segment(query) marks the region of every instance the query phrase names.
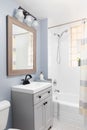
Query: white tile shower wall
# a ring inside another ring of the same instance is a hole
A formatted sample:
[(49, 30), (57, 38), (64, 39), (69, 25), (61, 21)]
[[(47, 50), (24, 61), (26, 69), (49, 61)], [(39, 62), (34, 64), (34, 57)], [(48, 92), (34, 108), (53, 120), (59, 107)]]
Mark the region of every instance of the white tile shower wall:
[[(68, 93), (72, 95), (73, 94), (77, 95), (78, 99), (76, 100), (79, 101), (79, 97), (80, 81), (80, 68), (78, 67), (73, 68), (70, 66), (69, 65), (69, 55), (70, 39), (70, 29), (71, 25), (67, 25), (68, 26), (64, 26), (53, 28), (54, 29), (49, 29), (48, 36), (48, 77), (53, 79), (57, 81), (57, 85), (52, 87), (54, 88), (52, 89), (59, 89), (61, 93)], [(58, 37), (53, 35), (55, 34), (53, 33), (57, 33), (60, 34), (65, 30), (66, 30), (67, 28), (68, 32), (63, 34), (62, 38), (61, 36), (60, 51), (61, 63), (59, 64), (58, 65), (56, 61), (57, 55), (58, 39)], [(74, 25), (74, 24), (72, 25), (73, 27)]]

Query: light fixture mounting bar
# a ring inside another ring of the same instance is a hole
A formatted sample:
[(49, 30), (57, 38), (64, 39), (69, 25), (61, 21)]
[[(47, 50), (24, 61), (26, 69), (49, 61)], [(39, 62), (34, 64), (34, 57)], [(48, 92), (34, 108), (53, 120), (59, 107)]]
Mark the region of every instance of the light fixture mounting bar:
[(33, 17), (35, 21), (36, 20), (38, 19), (30, 13), (20, 6), (19, 5), (18, 9), (22, 9), (23, 11), (23, 13), (26, 19), (26, 15), (29, 15)]

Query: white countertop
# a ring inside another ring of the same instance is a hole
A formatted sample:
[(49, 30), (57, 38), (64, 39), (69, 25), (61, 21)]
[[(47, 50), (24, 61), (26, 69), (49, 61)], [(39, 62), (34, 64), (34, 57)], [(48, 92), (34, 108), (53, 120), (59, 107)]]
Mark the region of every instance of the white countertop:
[(47, 82), (31, 82), (30, 84), (24, 85), (17, 85), (12, 87), (12, 91), (22, 92), (27, 93), (33, 94), (48, 88), (52, 86), (52, 84)]

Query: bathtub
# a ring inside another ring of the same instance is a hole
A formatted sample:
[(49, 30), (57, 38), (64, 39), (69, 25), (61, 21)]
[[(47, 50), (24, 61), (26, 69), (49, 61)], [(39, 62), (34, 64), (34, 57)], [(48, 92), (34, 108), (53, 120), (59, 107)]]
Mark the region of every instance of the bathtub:
[(55, 119), (56, 117), (56, 119), (64, 122), (64, 121), (72, 124), (76, 126), (77, 127), (81, 127), (82, 129), (84, 125), (83, 116), (80, 114), (79, 109), (79, 97), (77, 95), (66, 93), (53, 93), (53, 108), (54, 112), (53, 113)]
[(67, 93), (57, 93), (59, 92), (55, 93), (57, 92), (53, 93), (53, 102), (54, 102), (64, 105), (68, 106), (75, 107), (79, 108), (79, 96), (73, 94)]

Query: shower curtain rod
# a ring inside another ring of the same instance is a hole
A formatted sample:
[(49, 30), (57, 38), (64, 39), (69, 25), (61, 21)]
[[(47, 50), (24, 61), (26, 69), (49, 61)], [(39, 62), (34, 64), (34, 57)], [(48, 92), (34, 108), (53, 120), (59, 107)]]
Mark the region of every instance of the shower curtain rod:
[(69, 24), (75, 23), (76, 22), (83, 21), (87, 20), (87, 18), (82, 18), (84, 19), (73, 20), (75, 21), (68, 22), (61, 24), (49, 27), (47, 28), (50, 29), (57, 27), (63, 26)]

